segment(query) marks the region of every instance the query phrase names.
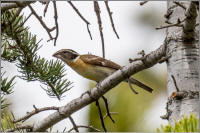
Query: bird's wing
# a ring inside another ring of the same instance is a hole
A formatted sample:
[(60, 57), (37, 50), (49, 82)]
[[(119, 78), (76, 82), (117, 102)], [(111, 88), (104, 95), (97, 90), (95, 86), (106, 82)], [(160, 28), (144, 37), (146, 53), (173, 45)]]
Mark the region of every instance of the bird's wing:
[(119, 68), (120, 70), (121, 66), (111, 61), (98, 56), (93, 55), (89, 54), (84, 54), (86, 55), (81, 55), (80, 58), (85, 62), (92, 65), (96, 65), (104, 67), (106, 67), (118, 70)]

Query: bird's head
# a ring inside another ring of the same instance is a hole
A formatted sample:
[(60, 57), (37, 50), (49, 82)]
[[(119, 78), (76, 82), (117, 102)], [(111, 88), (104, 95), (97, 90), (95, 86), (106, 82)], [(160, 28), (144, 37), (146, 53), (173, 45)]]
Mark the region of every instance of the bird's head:
[(79, 54), (73, 50), (69, 49), (62, 49), (53, 54), (53, 57), (55, 57), (59, 59), (60, 59), (66, 63), (70, 63), (71, 62), (79, 56)]

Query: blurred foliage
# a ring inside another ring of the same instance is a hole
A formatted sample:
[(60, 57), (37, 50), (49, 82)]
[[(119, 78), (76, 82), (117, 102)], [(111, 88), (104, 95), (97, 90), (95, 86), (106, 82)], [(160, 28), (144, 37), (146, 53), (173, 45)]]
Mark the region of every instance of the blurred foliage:
[[(165, 20), (163, 14), (161, 14), (161, 10), (158, 8), (148, 8), (140, 7), (143, 8), (142, 12), (137, 12), (137, 15), (134, 14), (132, 18), (133, 21), (137, 21), (139, 23), (137, 24), (142, 24), (146, 26), (149, 26), (154, 28), (159, 26), (163, 24), (164, 24)], [(163, 8), (163, 10), (166, 10), (166, 8)]]
[(50, 97), (57, 97), (60, 101), (60, 97), (62, 97), (65, 92), (72, 88), (71, 84), (73, 83), (67, 80), (62, 78), (66, 75), (65, 72), (64, 65), (61, 61), (57, 60), (56, 61), (52, 60), (47, 60), (37, 55), (37, 51), (43, 46), (39, 45), (40, 41), (38, 43), (36, 37), (36, 36), (31, 34), (28, 30), (28, 27), (24, 27), (24, 24), (26, 20), (26, 18), (22, 15), (17, 14), (19, 10), (15, 9), (11, 9), (13, 10), (7, 10), (3, 12), (2, 12), (1, 16), (2, 38), (2, 43), (1, 47), (2, 49), (1, 56), (3, 60), (10, 62), (16, 62), (16, 66), (20, 69), (18, 70), (22, 75), (18, 76), (24, 80), (31, 81), (39, 81), (43, 84), (44, 84), (46, 88), (42, 87)]
[(15, 78), (15, 77), (16, 76), (12, 77), (9, 81), (7, 76), (6, 78), (4, 77), (3, 77), (5, 73), (6, 72), (2, 73), (1, 74), (1, 110), (7, 107), (9, 106), (7, 105), (11, 105), (7, 103), (6, 99), (5, 97), (4, 99), (5, 95), (9, 95), (9, 94), (13, 93), (13, 89), (14, 83), (13, 82)]
[(185, 115), (181, 120), (177, 122), (176, 120), (175, 122), (175, 126), (173, 126), (170, 124), (169, 124), (165, 126), (161, 125), (161, 129), (157, 128), (157, 132), (199, 132), (199, 120), (196, 115), (191, 114), (188, 119), (187, 115), (186, 117)]
[[(136, 86), (132, 86), (140, 93), (136, 95), (132, 92), (129, 87), (127, 83), (122, 83), (108, 92), (105, 96), (108, 100), (108, 101), (110, 112), (118, 112), (118, 114), (115, 114), (111, 116), (115, 119), (115, 123), (111, 123), (113, 122), (107, 117), (105, 120), (105, 125), (108, 131), (122, 132), (127, 131), (125, 132), (142, 131), (146, 131), (146, 128), (142, 129), (142, 128), (145, 124), (144, 122), (143, 124), (144, 116), (152, 105), (152, 101), (156, 98), (158, 94), (164, 91), (166, 91), (165, 86), (166, 88), (166, 81), (165, 83), (164, 74), (163, 77), (161, 77), (157, 78), (154, 73), (149, 70), (145, 70), (141, 72), (134, 75), (135, 78), (144, 83), (152, 87), (154, 90), (152, 94), (147, 92)], [(103, 131), (102, 128), (97, 108), (94, 102), (90, 107), (89, 116), (89, 125), (91, 125)], [(103, 115), (105, 115), (106, 114), (105, 105), (102, 99), (100, 99), (100, 104), (102, 111)], [(95, 84), (91, 83), (89, 88), (93, 88)]]
[(17, 125), (12, 122), (14, 120), (14, 116), (12, 112), (8, 113), (8, 110), (7, 109), (3, 109), (2, 111), (1, 109), (1, 131), (6, 131), (8, 129), (12, 129), (16, 128)]

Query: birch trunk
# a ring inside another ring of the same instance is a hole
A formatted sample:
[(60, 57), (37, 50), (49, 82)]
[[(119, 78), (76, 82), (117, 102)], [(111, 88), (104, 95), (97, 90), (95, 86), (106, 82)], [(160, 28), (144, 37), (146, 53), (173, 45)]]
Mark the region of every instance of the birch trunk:
[[(184, 28), (176, 26), (168, 28), (166, 32), (169, 41), (167, 45), (167, 54), (172, 56), (167, 60), (167, 69), (168, 73), (167, 77), (168, 97), (167, 108), (166, 106), (167, 111), (167, 115), (166, 119), (168, 119), (171, 124), (174, 124), (174, 119), (179, 120), (183, 116), (187, 116), (191, 114), (195, 114), (199, 117), (199, 103), (200, 79), (199, 75), (200, 70), (199, 46), (199, 26), (198, 29), (195, 25), (197, 20), (199, 20), (198, 12), (194, 13), (198, 5), (190, 5), (194, 3), (187, 1), (182, 2), (184, 6), (185, 6), (187, 10), (177, 5), (172, 1), (168, 1), (168, 14), (167, 18), (169, 22), (173, 23), (177, 23), (177, 21), (187, 19), (183, 23)], [(186, 17), (187, 12), (191, 13), (193, 16), (189, 18)]]

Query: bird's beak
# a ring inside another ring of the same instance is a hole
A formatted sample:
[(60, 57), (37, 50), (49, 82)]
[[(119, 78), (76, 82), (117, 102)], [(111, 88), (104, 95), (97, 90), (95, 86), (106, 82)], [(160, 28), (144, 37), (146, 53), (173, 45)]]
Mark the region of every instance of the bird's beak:
[(52, 55), (52, 56), (58, 58), (59, 54), (58, 52), (57, 52)]

